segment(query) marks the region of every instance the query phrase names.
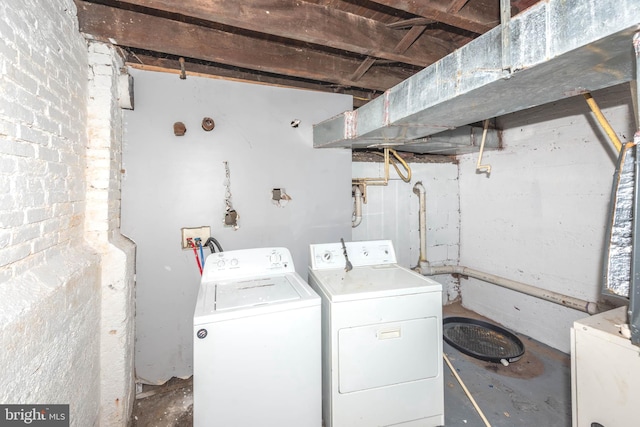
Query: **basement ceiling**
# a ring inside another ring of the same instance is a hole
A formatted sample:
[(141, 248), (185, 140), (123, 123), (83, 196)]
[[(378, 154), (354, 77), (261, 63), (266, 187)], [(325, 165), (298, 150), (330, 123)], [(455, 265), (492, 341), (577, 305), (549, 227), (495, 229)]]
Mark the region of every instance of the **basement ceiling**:
[[(104, 0), (87, 1), (76, 0), (80, 30), (96, 39), (113, 43), (121, 47), (129, 64), (148, 69), (181, 69), (181, 57), (187, 72), (281, 86), (348, 94), (354, 96), (354, 109), (361, 106), (498, 25), (500, 21), (500, 0), (380, 0), (376, 1), (356, 0)], [(511, 0), (511, 16), (516, 15), (540, 0)]]

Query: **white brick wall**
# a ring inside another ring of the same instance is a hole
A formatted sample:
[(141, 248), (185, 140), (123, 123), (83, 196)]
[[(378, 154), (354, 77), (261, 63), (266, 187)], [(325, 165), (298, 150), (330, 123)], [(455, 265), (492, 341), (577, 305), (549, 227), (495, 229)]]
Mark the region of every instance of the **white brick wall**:
[(99, 410), (99, 369), (100, 283), (98, 258), (83, 244), (85, 208), (85, 153), (86, 141), (87, 57), (86, 44), (78, 31), (73, 0), (4, 0), (0, 5), (0, 90), (3, 96), (0, 108), (0, 346), (0, 403), (69, 403), (71, 407), (71, 426), (90, 426), (96, 423)]
[(119, 228), (122, 143), (122, 115), (117, 103), (117, 85), (123, 62), (112, 46), (97, 42), (89, 42), (89, 96), (88, 109), (89, 135), (87, 155), (87, 213), (85, 223), (87, 241), (102, 255), (101, 286), (102, 290), (101, 327), (101, 406), (100, 423), (101, 427), (126, 425), (131, 411), (134, 395), (134, 297), (133, 293), (134, 257), (135, 244), (121, 236)]
[[(416, 182), (421, 181), (426, 191), (427, 235), (427, 259), (433, 265), (458, 265), (460, 219), (458, 177), (458, 165), (454, 163), (411, 163), (412, 178), (410, 183), (406, 183), (399, 178), (392, 167), (390, 171), (390, 179), (387, 186), (367, 186), (367, 203), (362, 205), (362, 223), (357, 227), (352, 229), (352, 240), (363, 240), (389, 239), (393, 241), (399, 264), (409, 268), (416, 267), (420, 256), (419, 235), (419, 198), (412, 192)], [(383, 163), (353, 162), (352, 167), (352, 178), (372, 178), (384, 176)], [(443, 284), (443, 303), (454, 301), (458, 296), (458, 281), (449, 275), (432, 277)]]
[[(603, 248), (612, 180), (618, 155), (593, 117), (583, 97), (579, 96), (501, 117), (499, 123), (504, 130), (504, 150), (486, 152), (483, 161), (492, 165), (491, 178), (475, 173), (476, 155), (462, 156), (460, 160), (461, 218), (461, 264), (559, 293), (591, 301), (597, 298), (602, 272)], [(461, 281), (462, 301), (465, 306), (564, 352), (570, 352), (570, 329), (573, 322), (587, 314), (472, 279)], [(622, 141), (632, 140), (635, 126), (629, 84), (593, 93), (595, 98)]]

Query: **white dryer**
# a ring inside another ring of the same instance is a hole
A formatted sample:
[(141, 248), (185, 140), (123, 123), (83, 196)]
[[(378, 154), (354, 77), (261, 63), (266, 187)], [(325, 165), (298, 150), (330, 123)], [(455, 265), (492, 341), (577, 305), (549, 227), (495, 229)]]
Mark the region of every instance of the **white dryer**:
[(282, 427), (321, 426), (321, 367), (320, 298), (295, 271), (290, 252), (284, 248), (261, 248), (216, 253), (209, 255), (206, 260), (194, 315), (194, 427), (201, 427)]
[(322, 298), (323, 377), (323, 416), (326, 427), (367, 427), (382, 426), (427, 427), (444, 425), (444, 401), (442, 355), (442, 288), (439, 283), (398, 265), (391, 241), (346, 242), (346, 253), (353, 267), (350, 271), (345, 271), (346, 260), (341, 243), (311, 245), (311, 262), (309, 283)]

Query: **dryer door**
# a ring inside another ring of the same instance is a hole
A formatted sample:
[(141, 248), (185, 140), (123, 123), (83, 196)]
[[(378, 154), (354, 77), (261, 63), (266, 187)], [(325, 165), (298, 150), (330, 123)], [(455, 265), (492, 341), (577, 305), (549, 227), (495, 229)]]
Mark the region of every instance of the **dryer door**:
[(385, 323), (342, 329), (338, 331), (338, 345), (339, 393), (347, 393), (435, 377), (438, 375), (439, 358), (438, 343), (441, 338), (438, 333), (438, 317), (429, 317), (398, 322)]

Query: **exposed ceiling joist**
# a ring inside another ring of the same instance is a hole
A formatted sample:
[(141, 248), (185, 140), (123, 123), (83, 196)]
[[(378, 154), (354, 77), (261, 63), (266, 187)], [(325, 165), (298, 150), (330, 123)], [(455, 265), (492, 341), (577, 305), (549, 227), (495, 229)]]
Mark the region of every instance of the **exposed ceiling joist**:
[(453, 0), (452, 2), (451, 0), (449, 7), (447, 8), (447, 12), (453, 14), (457, 13), (467, 4), (469, 0)]
[(500, 22), (492, 18), (481, 17), (465, 9), (455, 14), (448, 12), (447, 2), (438, 2), (431, 0), (425, 0), (418, 2), (414, 0), (373, 0), (377, 3), (398, 9), (429, 19), (444, 23), (455, 27), (464, 29), (481, 35), (497, 25)]
[(236, 0), (198, 1), (168, 0), (119, 0), (118, 4), (131, 5), (173, 14), (250, 31), (262, 33), (297, 41), (325, 46), (341, 50), (424, 67), (443, 57), (456, 47), (438, 38), (426, 37), (418, 41), (405, 53), (398, 53), (393, 48), (403, 39), (403, 34), (396, 31), (377, 21), (338, 10), (296, 0), (265, 0), (249, 2), (240, 2)]
[[(397, 52), (401, 53), (405, 52), (420, 36), (424, 30), (425, 30), (426, 26), (413, 26), (405, 35), (404, 37), (393, 50)], [(356, 71), (350, 78), (355, 81), (361, 78), (370, 68), (377, 61), (373, 58), (369, 57), (360, 65)]]
[(373, 67), (356, 82), (348, 78), (360, 65), (360, 61), (332, 53), (319, 51), (307, 51), (301, 56), (301, 49), (280, 43), (186, 23), (88, 2), (77, 1), (81, 31), (121, 46), (131, 47), (220, 63), (260, 71), (313, 80), (326, 81), (336, 84), (378, 90), (384, 90), (404, 80), (416, 71), (410, 69), (405, 72), (397, 67)]
[[(355, 97), (354, 107), (358, 107), (449, 54), (459, 49), (482, 33), (500, 23), (499, 0), (192, 0), (76, 0), (80, 30), (97, 39), (114, 43), (138, 58), (130, 61), (156, 67), (160, 63), (173, 67), (179, 57), (185, 58), (187, 70), (211, 75), (285, 86), (314, 88), (318, 90), (351, 94)], [(514, 15), (539, 0), (510, 0)]]

